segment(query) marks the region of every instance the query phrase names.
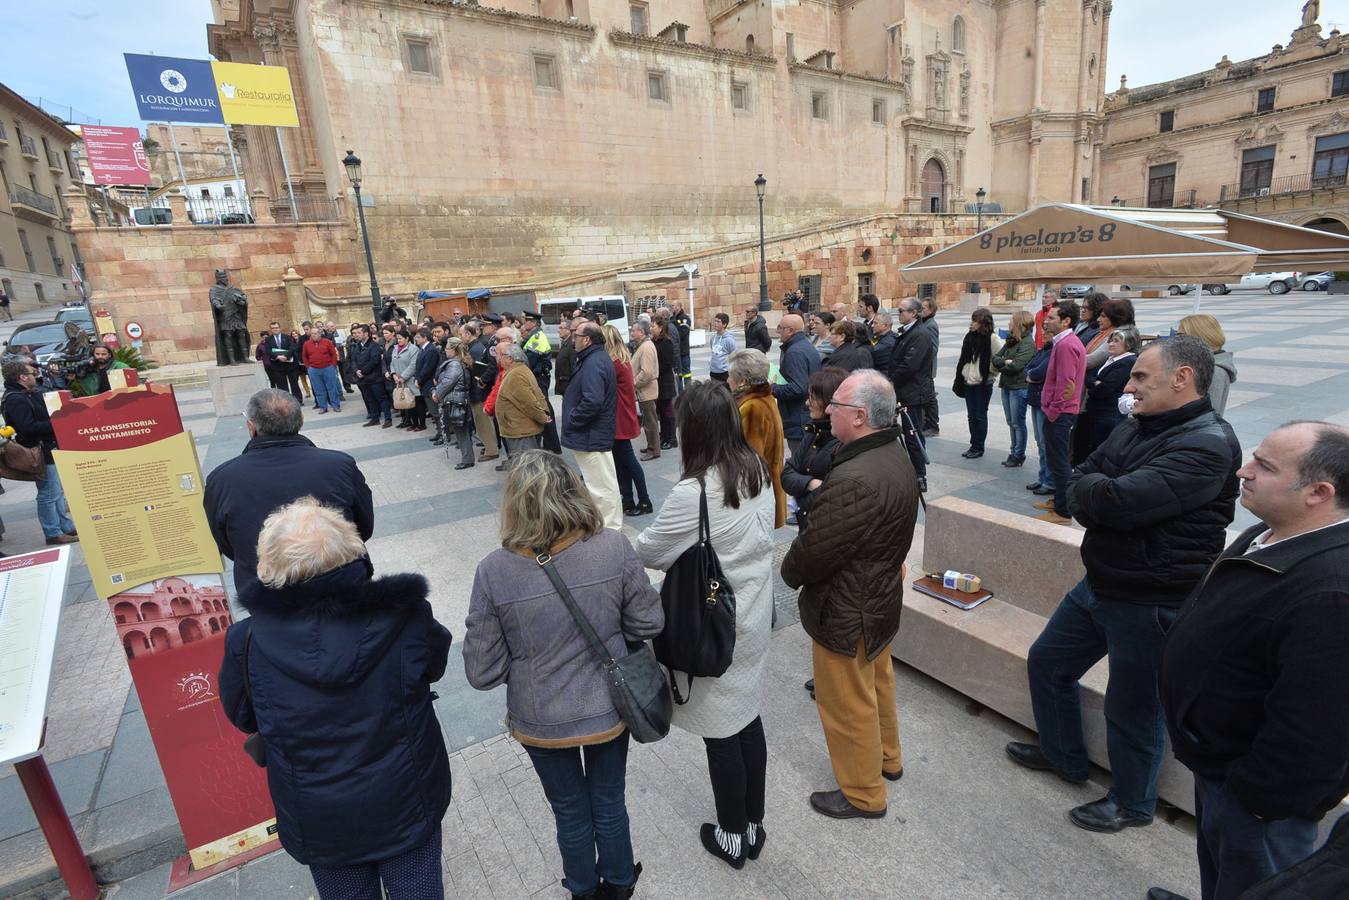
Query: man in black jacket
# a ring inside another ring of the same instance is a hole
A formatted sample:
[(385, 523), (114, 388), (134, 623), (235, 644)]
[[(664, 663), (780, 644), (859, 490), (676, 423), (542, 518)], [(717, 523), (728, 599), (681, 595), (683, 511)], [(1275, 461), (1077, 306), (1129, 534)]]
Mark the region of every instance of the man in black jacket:
[[(1320, 819), (1349, 792), (1349, 629), (1349, 429), (1321, 422), (1296, 422), (1272, 432), (1240, 471), (1242, 504), (1261, 519), (1227, 548), (1185, 603), (1167, 637), (1161, 675), (1161, 693), (1175, 756), (1194, 773), (1198, 854), (1204, 900), (1238, 898), (1248, 888), (1311, 855)], [(1151, 897), (1177, 896), (1154, 887)]]
[(806, 402), (809, 377), (821, 367), (820, 355), (804, 334), (805, 320), (798, 314), (783, 315), (778, 327), (780, 349), (779, 375), (786, 382), (772, 385), (773, 395), (777, 402), (786, 441), (793, 453), (803, 438), (803, 427), (810, 420)]
[(573, 452), (588, 489), (595, 501), (606, 527), (621, 531), (623, 526), (622, 506), (612, 448), (615, 437), (617, 401), (616, 372), (606, 350), (601, 326), (592, 322), (584, 322), (576, 328), (574, 338), (577, 354), (576, 366), (564, 396), (560, 434), (562, 445)]
[(305, 496), (312, 496), (354, 522), (363, 541), (373, 534), (374, 515), (372, 494), (354, 459), (344, 452), (318, 448), (298, 433), (303, 423), (302, 405), (286, 392), (266, 388), (251, 397), (245, 414), (250, 438), (241, 455), (218, 466), (206, 479), (204, 504), (210, 528), (221, 553), (234, 561), (234, 583), (238, 594), (257, 581), (257, 540), (265, 519), (275, 510)]
[(287, 385), (290, 392), (299, 400), (304, 401), (300, 386), (299, 375), (303, 368), (300, 362), (300, 348), (290, 335), (283, 333), (279, 322), (274, 321), (269, 324), (270, 333), (266, 341), (266, 350), (271, 361), (271, 373), (277, 380), (277, 386), (281, 387), (283, 383)]
[(1154, 344), (1138, 356), (1125, 392), (1135, 396), (1134, 413), (1070, 476), (1069, 509), (1087, 531), (1080, 549), (1087, 576), (1065, 596), (1027, 656), (1029, 686), (1040, 745), (1010, 742), (1005, 749), (1013, 761), (1032, 769), (1051, 770), (1070, 782), (1086, 781), (1089, 764), (1081, 720), (1078, 680), (1105, 655), (1111, 670), (1104, 700), (1107, 750), (1114, 784), (1105, 798), (1072, 809), (1070, 819), (1084, 829), (1108, 833), (1151, 823), (1157, 798), (1156, 783), (1165, 752), (1165, 726), (1158, 691), (1163, 643), (1178, 608), (1222, 550), (1235, 507), (1240, 446), (1229, 425), (1214, 413), (1207, 396), (1214, 366), (1213, 354), (1201, 340), (1183, 334)]
[(67, 504), (60, 478), (53, 460), (52, 450), (57, 448), (56, 437), (41, 393), (37, 389), (36, 367), (26, 361), (14, 360), (4, 363), (0, 373), (3, 377), (4, 393), (0, 402), (5, 422), (16, 431), (13, 440), (23, 447), (41, 447), (45, 469), (42, 478), (36, 481), (37, 493), (37, 515), (48, 545), (68, 544), (77, 542), (76, 526), (66, 511)]
[(899, 303), (900, 327), (892, 348), (886, 373), (894, 386), (898, 403), (903, 409), (901, 423), (906, 449), (917, 475), (920, 491), (926, 491), (925, 413), (923, 399), (932, 388), (933, 369), (937, 351), (936, 333), (921, 318), (922, 304), (914, 298), (907, 298)]
[(498, 369), (494, 353), (496, 324), (500, 322), (500, 316), (495, 316), (495, 322), (485, 318), (481, 326), (466, 322), (461, 328), (461, 339), (468, 346), (473, 362), (470, 384), (470, 403), (477, 440), (483, 444), (483, 451), (477, 462), (487, 462), (497, 459), (500, 453), (500, 446), (494, 420), (486, 412), (484, 406), (498, 375)]
[(766, 320), (760, 315), (757, 304), (751, 304), (745, 307), (744, 314), (745, 345), (747, 349), (758, 349), (766, 354), (772, 346), (772, 342)]
[(892, 356), (897, 337), (892, 329), (893, 322), (889, 313), (882, 311), (877, 311), (872, 318), (871, 325), (872, 336), (871, 341), (871, 348), (873, 367), (883, 374), (888, 374)]
[(691, 372), (691, 350), (690, 339), (693, 322), (684, 308), (682, 301), (676, 300), (672, 303), (673, 313), (671, 321), (678, 333), (677, 346), (679, 354), (680, 377), (677, 382), (681, 393), (692, 377)]
[[(939, 409), (935, 389), (935, 377), (937, 373), (937, 359), (934, 353), (932, 364), (932, 374), (933, 382), (928, 385), (928, 390), (922, 403), (924, 422), (923, 435), (930, 437), (939, 435)], [(939, 344), (939, 325), (937, 319), (937, 308), (935, 298), (927, 297), (922, 300), (922, 320), (932, 333), (934, 342)]]
[(383, 348), (373, 339), (369, 328), (362, 324), (354, 326), (348, 348), (349, 366), (358, 386), (367, 410), (367, 419), (363, 427), (372, 427), (380, 424), (382, 419), (384, 429), (392, 426), (392, 403), (385, 372)]

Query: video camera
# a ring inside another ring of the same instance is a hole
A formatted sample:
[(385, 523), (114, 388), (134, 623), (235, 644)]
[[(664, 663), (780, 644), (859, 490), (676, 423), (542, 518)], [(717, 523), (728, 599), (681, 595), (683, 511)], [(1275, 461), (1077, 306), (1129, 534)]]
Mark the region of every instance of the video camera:
[(790, 291), (783, 296), (781, 302), (787, 312), (800, 314), (802, 315), (806, 314), (808, 305), (808, 297), (802, 292), (798, 290), (796, 291)]

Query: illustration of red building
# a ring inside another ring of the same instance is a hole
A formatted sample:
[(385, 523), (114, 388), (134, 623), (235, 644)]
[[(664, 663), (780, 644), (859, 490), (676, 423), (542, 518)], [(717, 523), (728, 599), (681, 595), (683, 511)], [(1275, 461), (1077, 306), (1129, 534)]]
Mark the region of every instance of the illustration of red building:
[(189, 643), (223, 635), (226, 629), (233, 622), (223, 585), (201, 586), (181, 577), (170, 577), (149, 584), (150, 591), (127, 591), (108, 598), (119, 637), (129, 658), (170, 649)]

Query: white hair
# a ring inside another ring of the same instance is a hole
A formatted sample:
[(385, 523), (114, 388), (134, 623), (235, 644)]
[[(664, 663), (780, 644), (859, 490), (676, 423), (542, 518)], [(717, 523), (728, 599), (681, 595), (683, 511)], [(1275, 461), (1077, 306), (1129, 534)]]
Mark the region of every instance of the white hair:
[(855, 370), (843, 383), (852, 387), (852, 398), (855, 404), (866, 411), (868, 425), (874, 429), (888, 428), (895, 423), (896, 409), (896, 394), (890, 379), (875, 369), (866, 368)]
[(366, 555), (366, 548), (354, 524), (334, 508), (325, 506), (312, 496), (306, 496), (276, 510), (267, 517), (259, 534), (257, 548), (257, 574), (260, 581), (268, 587), (281, 588), (301, 582), (320, 574), (331, 571)]

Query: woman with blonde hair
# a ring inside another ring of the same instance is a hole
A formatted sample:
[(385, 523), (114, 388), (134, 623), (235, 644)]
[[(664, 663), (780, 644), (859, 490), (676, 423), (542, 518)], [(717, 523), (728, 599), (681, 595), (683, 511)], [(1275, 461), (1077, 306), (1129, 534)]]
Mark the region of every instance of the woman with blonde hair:
[(615, 436), (612, 451), (624, 516), (634, 517), (651, 514), (654, 509), (648, 493), (645, 475), (631, 443), (642, 433), (642, 425), (639, 418), (631, 354), (618, 329), (606, 323), (602, 328), (607, 353), (613, 361), (615, 371), (617, 404), (615, 423)]
[(1226, 336), (1216, 318), (1207, 314), (1194, 314), (1181, 319), (1177, 332), (1199, 338), (1213, 351), (1215, 363), (1214, 371), (1208, 394), (1211, 405), (1219, 416), (1224, 416), (1231, 384), (1238, 380), (1233, 353), (1224, 349)]
[(1034, 316), (1027, 310), (1019, 310), (1011, 317), (1008, 339), (993, 356), (990, 365), (999, 375), (998, 381), (1005, 418), (1011, 434), (1011, 447), (1009, 455), (1002, 465), (1006, 467), (1020, 467), (1025, 462), (1028, 437), (1026, 418), (1029, 387), (1025, 370), (1035, 352), (1033, 336)]
[(277, 510), (267, 517), (258, 536), (258, 582), (245, 587), (238, 599), (252, 615), (229, 626), (220, 678), (221, 702), (227, 716), (242, 732), (260, 735), (281, 845), (297, 861), (309, 867), (320, 898), (377, 898), (381, 881), (394, 897), (442, 897), (441, 822), (452, 796), (449, 763), (430, 687), (444, 675), (452, 635), (433, 618), (426, 579), (416, 573), (376, 577), (355, 525), (339, 512), (307, 496)]
[(432, 396), (440, 417), (442, 435), (447, 442), (452, 433), (460, 451), (461, 461), (453, 467), (458, 471), (474, 466), (470, 385), (473, 362), (468, 347), (459, 337), (449, 337), (446, 342), (445, 348), (446, 358), (437, 368)]
[(665, 625), (662, 604), (632, 546), (620, 531), (604, 528), (599, 510), (580, 477), (558, 457), (537, 449), (521, 454), (509, 470), (500, 509), (501, 548), (486, 556), (477, 567), (471, 592), (463, 657), (468, 682), (481, 691), (506, 683), (508, 723), (513, 737), (525, 747), (554, 813), (565, 886), (575, 898), (630, 897), (642, 867), (635, 862), (624, 794), (629, 735), (611, 700), (604, 670), (539, 560), (547, 558), (611, 655), (627, 655), (627, 644), (658, 636)]

